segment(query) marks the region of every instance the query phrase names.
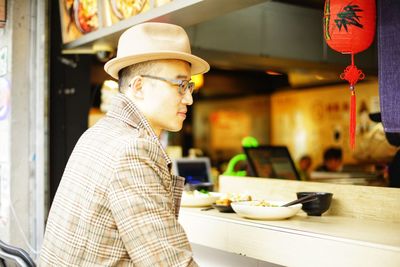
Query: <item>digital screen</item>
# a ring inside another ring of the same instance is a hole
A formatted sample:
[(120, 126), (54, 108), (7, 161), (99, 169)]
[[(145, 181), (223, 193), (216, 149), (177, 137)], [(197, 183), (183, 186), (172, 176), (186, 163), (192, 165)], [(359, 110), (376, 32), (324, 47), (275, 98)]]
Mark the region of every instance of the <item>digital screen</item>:
[(183, 162), (177, 162), (177, 166), (178, 174), (181, 176), (185, 177), (185, 183), (194, 184), (205, 183), (210, 182), (210, 177), (208, 177), (208, 171), (207, 164), (204, 162), (196, 162), (187, 161)]
[(289, 152), (286, 147), (282, 146), (259, 146), (261, 147), (249, 148), (244, 148), (247, 156), (250, 169), (253, 175), (258, 177), (273, 178), (279, 178), (290, 179), (295, 180), (299, 178), (297, 171), (290, 156)]

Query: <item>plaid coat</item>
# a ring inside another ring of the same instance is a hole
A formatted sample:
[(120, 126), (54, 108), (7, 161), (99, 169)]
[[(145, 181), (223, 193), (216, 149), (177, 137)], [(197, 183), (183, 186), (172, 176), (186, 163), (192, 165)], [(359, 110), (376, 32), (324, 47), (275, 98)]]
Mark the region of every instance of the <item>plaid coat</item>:
[(193, 266), (197, 266), (193, 260), (190, 246), (183, 228), (177, 221), (184, 181), (182, 177), (171, 175), (171, 162), (147, 121), (130, 100), (120, 93), (115, 99), (111, 110), (97, 123), (83, 134), (74, 149), (68, 162), (49, 213), (44, 240), (38, 266)]

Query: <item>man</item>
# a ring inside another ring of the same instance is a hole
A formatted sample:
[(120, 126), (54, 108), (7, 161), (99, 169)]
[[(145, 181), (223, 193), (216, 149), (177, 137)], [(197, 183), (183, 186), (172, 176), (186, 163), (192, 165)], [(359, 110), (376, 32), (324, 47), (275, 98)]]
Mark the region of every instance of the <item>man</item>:
[(192, 93), (194, 85), (190, 80), (191, 75), (207, 72), (210, 68), (207, 62), (191, 54), (189, 40), (184, 30), (179, 26), (161, 23), (143, 23), (129, 29), (121, 35), (118, 45), (117, 57), (106, 63), (104, 70), (119, 81), (120, 91), (106, 116), (85, 132), (78, 142), (68, 162), (49, 214), (40, 260), (40, 266), (196, 266), (186, 234), (177, 220), (184, 180), (171, 174), (171, 161), (160, 144), (159, 137), (162, 131), (179, 131), (186, 117), (187, 107), (193, 103)]
[(311, 156), (307, 155), (303, 155), (299, 160), (298, 165), (298, 169), (300, 177), (301, 180), (305, 181), (310, 179), (310, 169), (312, 165), (312, 160)]
[(343, 158), (342, 153), (342, 148), (330, 147), (324, 151), (323, 160), (323, 164), (315, 169), (317, 170), (315, 171), (334, 172), (342, 171), (342, 162)]

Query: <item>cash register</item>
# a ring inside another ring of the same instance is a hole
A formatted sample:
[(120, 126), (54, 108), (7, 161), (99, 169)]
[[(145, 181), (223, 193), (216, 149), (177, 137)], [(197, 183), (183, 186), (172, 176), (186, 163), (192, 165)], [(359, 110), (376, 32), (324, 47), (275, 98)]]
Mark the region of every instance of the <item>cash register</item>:
[(211, 172), (211, 168), (210, 159), (207, 157), (188, 157), (186, 158), (179, 158), (173, 159), (173, 173), (177, 175), (181, 176), (185, 178), (185, 190), (202, 190), (213, 191), (213, 186)]

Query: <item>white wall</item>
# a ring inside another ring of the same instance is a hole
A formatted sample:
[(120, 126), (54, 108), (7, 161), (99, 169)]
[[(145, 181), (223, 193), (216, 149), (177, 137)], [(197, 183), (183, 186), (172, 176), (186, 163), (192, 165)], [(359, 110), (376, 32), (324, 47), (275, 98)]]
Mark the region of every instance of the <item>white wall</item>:
[(35, 1), (14, 0), (7, 2), (7, 18), (6, 27), (0, 31), (0, 49), (5, 48), (7, 52), (3, 58), (7, 65), (5, 73), (0, 73), (0, 80), (9, 82), (10, 94), (9, 102), (10, 110), (0, 122), (0, 168), (0, 238), (5, 241), (17, 246), (25, 248), (35, 258), (34, 252), (41, 243), (44, 225), (44, 186), (47, 143), (47, 119), (46, 115), (47, 91), (47, 78), (45, 54), (46, 35), (45, 31), (46, 19), (45, 10), (46, 6), (45, 1)]

